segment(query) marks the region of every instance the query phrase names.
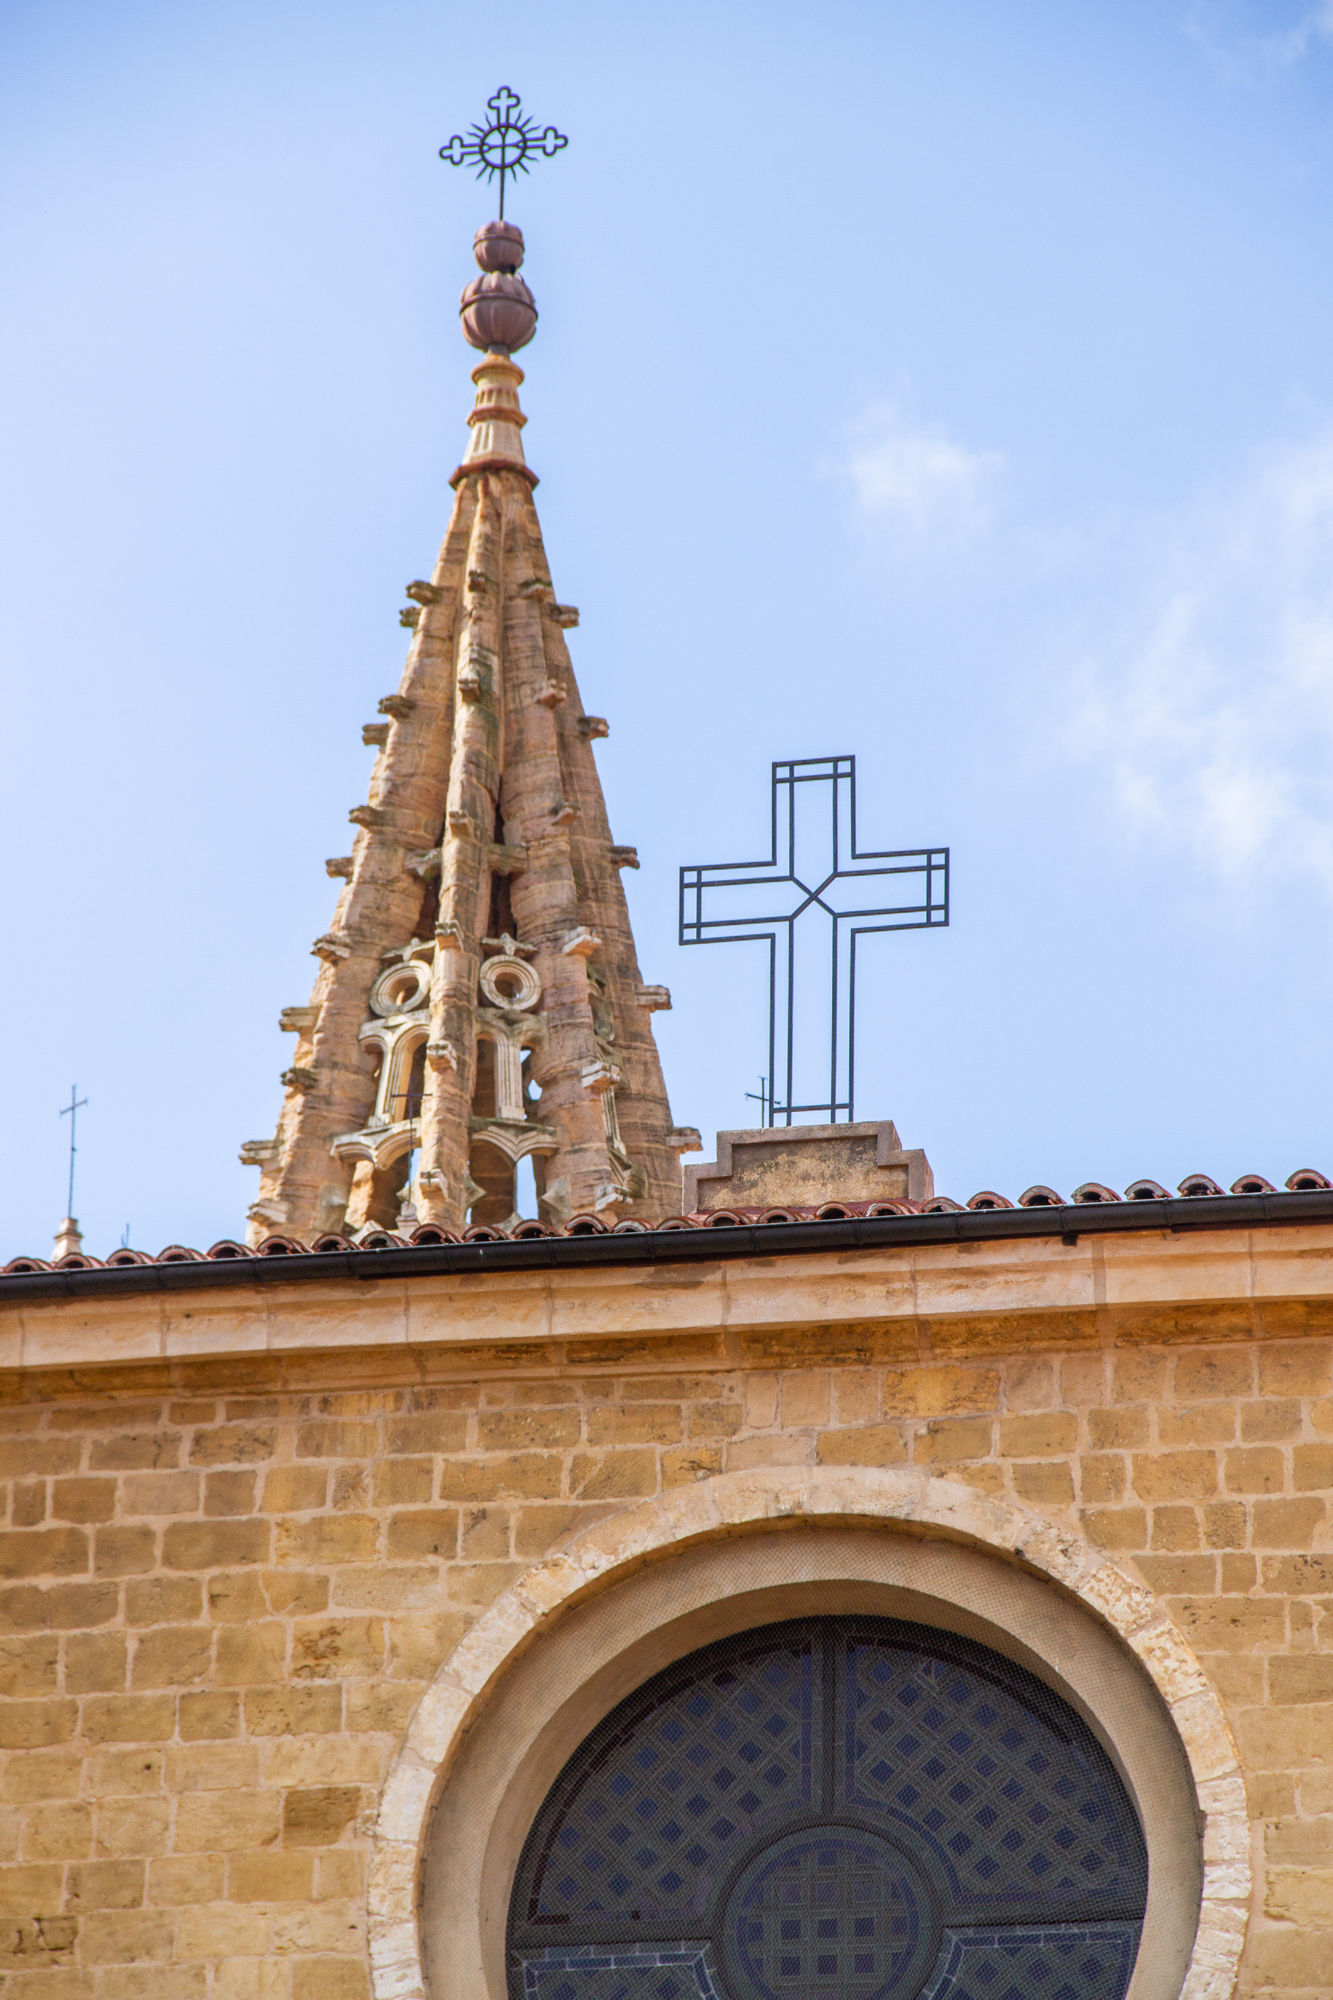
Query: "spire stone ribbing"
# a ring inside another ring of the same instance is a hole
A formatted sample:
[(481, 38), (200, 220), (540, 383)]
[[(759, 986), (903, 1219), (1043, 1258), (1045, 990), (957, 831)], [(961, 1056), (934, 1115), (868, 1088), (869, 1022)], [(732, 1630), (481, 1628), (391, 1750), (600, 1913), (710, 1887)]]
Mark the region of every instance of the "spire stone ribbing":
[(471, 373), (478, 390), (474, 407), (467, 420), (472, 431), (463, 461), (449, 481), (455, 488), (466, 475), (491, 470), (515, 471), (533, 487), (539, 482), (525, 462), (521, 434), (527, 420), (519, 405), (518, 390), (525, 378), (523, 370), (502, 351), (493, 351)]
[(250, 1215), (252, 1239), (276, 1232), (309, 1239), (426, 1223), (452, 1228), (515, 1221), (517, 1162), (531, 1157), (542, 1218), (556, 1224), (575, 1212), (660, 1217), (679, 1208), (679, 1152), (697, 1147), (697, 1135), (673, 1127), (649, 1018), (666, 991), (642, 981), (619, 872), (635, 851), (612, 841), (592, 747), (607, 725), (584, 713), (565, 638), (578, 614), (556, 601), (522, 445), (521, 370), (509, 356), (536, 328), (536, 306), (517, 272), (524, 244), (514, 224), (496, 222), (478, 233), (475, 253), (484, 273), (463, 294), (464, 335), (486, 352), (472, 372), (476, 395), (450, 523), (431, 579), (413, 584), (404, 620), (413, 633), (400, 687), (365, 734), (377, 752), (367, 803), (352, 808), (353, 852), (332, 870), (343, 883), (331, 926), (312, 946), (321, 963), (309, 1006), (283, 1012), (298, 1043), (276, 1136), (242, 1152), (263, 1173)]

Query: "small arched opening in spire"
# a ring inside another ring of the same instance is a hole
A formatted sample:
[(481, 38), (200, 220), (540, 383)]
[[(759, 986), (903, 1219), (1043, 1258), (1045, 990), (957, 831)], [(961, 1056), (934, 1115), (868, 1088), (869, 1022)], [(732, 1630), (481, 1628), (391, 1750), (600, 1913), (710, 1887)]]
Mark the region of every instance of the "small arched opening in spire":
[(497, 1114), (496, 1085), (496, 1054), (494, 1041), (489, 1034), (478, 1032), (476, 1047), (476, 1070), (471, 1114), (475, 1118), (494, 1118)]
[(497, 1146), (478, 1137), (471, 1149), (468, 1172), (479, 1192), (470, 1206), (468, 1214), (469, 1224), (506, 1224), (515, 1211), (515, 1163)]
[(413, 933), (415, 937), (428, 938), (433, 936), (439, 914), (440, 877), (437, 869), (425, 879), (421, 903)]
[(425, 1088), (426, 1031), (405, 1039), (395, 1049), (394, 1070), (384, 1108), (393, 1123), (420, 1118)]
[[(511, 879), (508, 873), (497, 869), (492, 872), (490, 901), (488, 915), (488, 935), (493, 938), (515, 933), (517, 928), (512, 902)], [(497, 842), (503, 844), (503, 825), (497, 809)]]
[(385, 1060), (385, 1043), (382, 1037), (363, 1035), (360, 1041), (360, 1051), (367, 1066), (373, 1089), (373, 1104), (378, 1107)]
[(378, 1017), (363, 1026), (359, 1041), (375, 1081), (374, 1109), (363, 1128), (334, 1142), (338, 1157), (355, 1161), (343, 1225), (349, 1233), (370, 1226), (389, 1230), (398, 1227), (400, 1204), (418, 1140), (425, 1084), (427, 1029), (423, 1024), (400, 1032)]
[(356, 1162), (345, 1214), (345, 1230), (349, 1234), (368, 1226), (390, 1230), (396, 1228), (402, 1192), (407, 1178), (411, 1154), (405, 1149), (380, 1163), (364, 1158)]

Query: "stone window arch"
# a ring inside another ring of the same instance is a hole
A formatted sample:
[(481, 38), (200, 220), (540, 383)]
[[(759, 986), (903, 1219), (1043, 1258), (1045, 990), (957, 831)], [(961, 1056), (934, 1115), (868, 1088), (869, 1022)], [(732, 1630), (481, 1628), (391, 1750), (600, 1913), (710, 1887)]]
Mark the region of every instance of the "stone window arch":
[[(1032, 1676), (1085, 1725), (1131, 1799), (1149, 1859), (1141, 1944), (1123, 2000), (1223, 2000), (1232, 1990), (1244, 1937), (1251, 1882), (1244, 1794), (1234, 1748), (1214, 1692), (1162, 1605), (1100, 1552), (1022, 1509), (917, 1470), (860, 1468), (766, 1470), (717, 1476), (625, 1510), (593, 1526), (520, 1577), (459, 1644), (421, 1704), (382, 1797), (369, 1902), (375, 2000), (508, 2000), (507, 1920), (529, 1840), (569, 1759), (627, 1700), (700, 1650), (788, 1620), (894, 1620), (983, 1649)], [(647, 1990), (626, 1988), (626, 2000), (656, 2000)]]
[(386, 1084), (384, 1108), (391, 1121), (397, 1123), (420, 1118), (425, 1087), (427, 1029), (420, 1028), (401, 1035), (393, 1046), (390, 1075)]
[(518, 1865), (508, 1921), (509, 2000), (609, 2000), (613, 1991), (655, 2000), (955, 2000), (991, 1989), (1080, 2000), (1123, 2000), (1135, 1964), (1147, 1895), (1147, 1855), (1134, 1804), (1111, 1758), (1076, 1710), (1034, 1673), (973, 1639), (908, 1620), (849, 1614), (780, 1621), (704, 1647), (658, 1673), (618, 1705), (576, 1750), (537, 1814)]
[(523, 1056), (545, 1041), (545, 1023), (540, 1017), (517, 1015), (506, 1021), (489, 1011), (479, 1013), (476, 1025), (477, 1049), (477, 1075), (473, 1107), (474, 1116), (520, 1122), (527, 1116), (523, 1082)]
[[(370, 1055), (375, 1081), (375, 1107), (366, 1128), (372, 1131), (381, 1127), (401, 1124), (420, 1117), (424, 1093), (428, 1020), (423, 1018), (407, 1024), (394, 1024), (375, 1017), (361, 1028), (358, 1042)], [(385, 1161), (407, 1148), (402, 1142), (381, 1155)]]

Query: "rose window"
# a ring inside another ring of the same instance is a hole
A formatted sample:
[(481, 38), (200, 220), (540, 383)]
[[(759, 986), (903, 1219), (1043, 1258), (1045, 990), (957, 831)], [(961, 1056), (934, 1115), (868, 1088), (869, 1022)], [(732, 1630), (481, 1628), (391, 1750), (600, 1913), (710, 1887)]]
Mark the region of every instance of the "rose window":
[(891, 1618), (817, 1617), (762, 1628), (690, 1654), (624, 1700), (572, 1756), (540, 1810), (522, 1853), (509, 1913), (510, 2000), (1033, 2000), (1124, 2000), (1146, 1906), (1147, 1856), (1134, 1806), (1108, 1755), (1084, 1720), (1041, 1679), (984, 1646), (955, 1635)]

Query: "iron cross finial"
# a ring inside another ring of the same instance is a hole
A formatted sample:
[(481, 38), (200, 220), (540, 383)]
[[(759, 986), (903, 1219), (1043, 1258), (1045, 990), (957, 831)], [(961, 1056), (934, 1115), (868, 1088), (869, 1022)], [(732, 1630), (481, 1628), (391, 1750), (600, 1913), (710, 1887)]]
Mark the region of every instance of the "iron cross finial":
[[(770, 1012), (768, 1066), (759, 1095), (764, 1125), (791, 1125), (810, 1115), (832, 1124), (853, 1121), (858, 940), (875, 933), (947, 926), (949, 919), (949, 849), (862, 851), (858, 845), (854, 756), (773, 762), (770, 855), (761, 861), (684, 867), (680, 871), (680, 944), (756, 941), (768, 944)], [(822, 936), (826, 969), (821, 979), (798, 970), (797, 925), (803, 918), (802, 933)], [(857, 907), (867, 877), (884, 900)], [(763, 889), (759, 914), (750, 899)]]
[(499, 219), (504, 219), (505, 176), (529, 171), (530, 155), (552, 156), (567, 145), (568, 138), (551, 125), (539, 131), (532, 118), (521, 114), (521, 98), (504, 85), (487, 101), (491, 117), (489, 124), (475, 123), (466, 134), (453, 134), (438, 156), (456, 166), (477, 164), (477, 178), (494, 179), (498, 174), (500, 185)]
[(77, 1110), (86, 1106), (89, 1100), (77, 1098), (77, 1085), (71, 1085), (71, 1102), (62, 1108), (59, 1115), (67, 1115), (71, 1116), (69, 1162), (68, 1203), (67, 1214), (73, 1217), (73, 1201), (76, 1151), (75, 1134)]

